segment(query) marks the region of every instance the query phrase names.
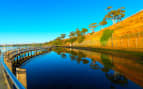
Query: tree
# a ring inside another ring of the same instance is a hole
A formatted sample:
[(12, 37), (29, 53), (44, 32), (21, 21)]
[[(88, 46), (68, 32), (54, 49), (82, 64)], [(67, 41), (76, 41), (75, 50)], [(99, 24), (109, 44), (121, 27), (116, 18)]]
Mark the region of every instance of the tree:
[(91, 28), (92, 32), (96, 32), (93, 30), (98, 27), (97, 23), (93, 23), (89, 25), (89, 28)]
[(61, 42), (61, 37), (57, 37), (54, 41), (53, 39), (53, 45), (59, 45)]
[(106, 19), (104, 19), (98, 24), (102, 26), (103, 26), (107, 24), (107, 23)]
[(109, 6), (109, 8), (108, 6), (106, 10), (110, 10), (112, 7), (113, 6)]
[(66, 34), (61, 34), (61, 39), (64, 39), (66, 36)]
[[(112, 20), (113, 24), (115, 24), (117, 20), (119, 22), (120, 20), (121, 22), (121, 20), (125, 15), (125, 9), (124, 11), (125, 7), (122, 7), (116, 10), (112, 10), (107, 13), (107, 15), (105, 15), (105, 19)], [(113, 7), (108, 7), (107, 10), (109, 10)]]
[(77, 28), (75, 33), (76, 33), (77, 38), (78, 37), (82, 35), (80, 30)]
[(70, 32), (69, 37), (70, 37), (69, 42), (71, 42), (70, 46), (72, 46), (72, 43), (76, 40), (75, 35), (76, 35), (75, 32), (71, 31), (73, 32)]
[(89, 29), (83, 28), (82, 28), (82, 31), (81, 31), (84, 36), (85, 34), (88, 30)]
[(62, 43), (65, 43), (64, 37), (65, 39), (66, 35), (67, 34), (61, 34), (60, 38), (61, 38)]
[(125, 7), (122, 7), (117, 10), (118, 16), (117, 18), (118, 22), (122, 20), (123, 17), (125, 17)]
[(73, 32), (70, 32), (69, 37), (71, 38), (75, 36), (75, 32), (71, 31)]

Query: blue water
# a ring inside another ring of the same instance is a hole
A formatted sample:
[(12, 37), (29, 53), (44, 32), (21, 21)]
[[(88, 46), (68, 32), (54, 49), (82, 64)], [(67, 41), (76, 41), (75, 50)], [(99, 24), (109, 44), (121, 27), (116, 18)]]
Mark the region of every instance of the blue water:
[[(34, 57), (29, 60), (20, 67), (27, 69), (27, 88), (30, 89), (143, 89), (140, 85), (137, 84), (123, 75), (117, 71), (114, 71), (111, 67), (111, 65), (105, 68), (108, 69), (106, 72), (104, 67), (107, 66), (97, 61), (96, 62), (97, 67), (92, 66), (92, 64), (94, 64), (91, 58), (89, 57), (81, 57), (78, 59), (77, 57), (79, 56), (74, 56), (77, 58), (71, 58), (71, 54), (65, 52), (63, 56), (63, 53), (58, 54), (58, 52), (52, 51), (51, 52), (41, 55)], [(86, 60), (86, 62), (85, 63), (81, 60)], [(117, 76), (116, 77), (113, 75), (117, 74)]]

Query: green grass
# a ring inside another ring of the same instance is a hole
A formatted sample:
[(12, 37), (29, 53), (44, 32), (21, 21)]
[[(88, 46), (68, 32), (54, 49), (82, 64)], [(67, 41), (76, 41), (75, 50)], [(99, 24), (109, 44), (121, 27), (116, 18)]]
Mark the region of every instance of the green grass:
[(106, 46), (106, 45), (108, 41), (112, 36), (113, 32), (113, 30), (112, 30), (106, 29), (108, 30), (104, 30), (102, 36), (100, 40), (102, 46)]

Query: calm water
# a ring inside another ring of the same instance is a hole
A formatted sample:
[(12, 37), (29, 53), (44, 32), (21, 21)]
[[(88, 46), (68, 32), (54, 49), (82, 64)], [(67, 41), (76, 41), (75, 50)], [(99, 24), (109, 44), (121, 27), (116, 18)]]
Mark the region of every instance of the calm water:
[(118, 56), (108, 55), (106, 54), (83, 50), (60, 48), (56, 48), (51, 51), (51, 52), (38, 56), (34, 57), (30, 60), (24, 63), (21, 67), (26, 69), (27, 83), (27, 88), (30, 89), (143, 89), (143, 62), (137, 59), (133, 58), (129, 58)]

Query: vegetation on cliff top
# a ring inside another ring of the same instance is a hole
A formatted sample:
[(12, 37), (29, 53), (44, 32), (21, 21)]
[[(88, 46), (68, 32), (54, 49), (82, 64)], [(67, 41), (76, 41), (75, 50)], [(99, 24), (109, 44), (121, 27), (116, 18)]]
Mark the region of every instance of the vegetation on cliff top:
[[(106, 24), (108, 24), (109, 21), (112, 21), (113, 23), (113, 24), (117, 22), (121, 21), (121, 20), (125, 15), (125, 8), (123, 7), (116, 9), (118, 10), (112, 10), (114, 9), (110, 6), (105, 10), (107, 10), (107, 14), (106, 14), (101, 22), (98, 23), (100, 24), (96, 23), (91, 23), (89, 26), (90, 30), (91, 30), (93, 31), (89, 34), (91, 34), (95, 33), (95, 29), (100, 26), (103, 28)], [(88, 31), (88, 29), (84, 28), (81, 30), (77, 28), (76, 31), (69, 32), (71, 33), (67, 36), (70, 37), (65, 39), (66, 35), (67, 34), (60, 34), (62, 35), (58, 37), (54, 40), (47, 43), (45, 44), (52, 45), (65, 45), (66, 43), (70, 43), (71, 47), (72, 45), (76, 40), (78, 43), (82, 43), (84, 41), (86, 34)], [(112, 36), (113, 31), (111, 30), (105, 30), (103, 33), (101, 39), (100, 37), (100, 41), (103, 46), (106, 45), (107, 42)]]

